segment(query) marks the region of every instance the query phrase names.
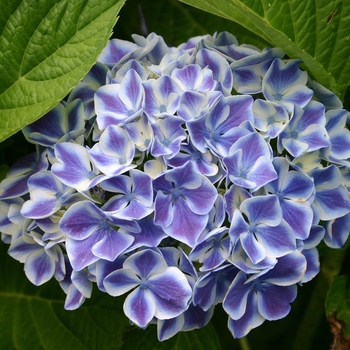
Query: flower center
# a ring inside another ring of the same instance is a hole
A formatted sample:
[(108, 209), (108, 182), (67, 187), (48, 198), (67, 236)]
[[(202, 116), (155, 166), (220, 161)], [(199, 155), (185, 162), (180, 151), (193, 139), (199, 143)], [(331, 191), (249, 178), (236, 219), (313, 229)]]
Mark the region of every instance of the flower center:
[(148, 281), (144, 279), (142, 279), (140, 284), (140, 288), (143, 289), (143, 290), (148, 288)]
[(175, 200), (179, 198), (181, 194), (179, 190), (178, 189), (174, 189), (172, 192), (173, 199), (175, 199)]
[(276, 101), (280, 101), (282, 98), (282, 94), (278, 93), (277, 92), (274, 96)]
[(296, 139), (298, 136), (298, 132), (297, 131), (293, 131), (290, 133), (290, 137)]

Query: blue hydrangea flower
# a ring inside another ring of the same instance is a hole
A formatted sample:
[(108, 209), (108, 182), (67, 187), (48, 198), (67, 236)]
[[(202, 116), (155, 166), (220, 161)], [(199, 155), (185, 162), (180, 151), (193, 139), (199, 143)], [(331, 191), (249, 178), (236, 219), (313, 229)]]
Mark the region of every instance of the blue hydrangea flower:
[(133, 290), (127, 297), (124, 303), (124, 312), (130, 320), (142, 328), (146, 327), (154, 317), (161, 320), (168, 319), (178, 316), (186, 310), (190, 299), (192, 295), (192, 290), (184, 274), (177, 268), (172, 266), (168, 266), (162, 255), (152, 250), (148, 249), (135, 253), (126, 259), (123, 264), (123, 268), (110, 273), (104, 280), (103, 284), (109, 294), (113, 296), (118, 296)]
[(122, 175), (103, 181), (100, 185), (104, 190), (114, 194), (113, 195), (104, 206), (104, 211), (107, 212), (114, 217), (127, 220), (139, 220), (147, 216), (153, 212), (153, 191), (152, 180), (147, 174), (135, 169), (131, 169), (129, 172), (130, 176)]
[(100, 138), (99, 142), (95, 144), (89, 153), (94, 165), (103, 173), (109, 177), (115, 176), (124, 173), (130, 169), (134, 168), (136, 166), (132, 162), (135, 155), (135, 146), (125, 130), (119, 126), (111, 125), (105, 129)]
[(294, 157), (298, 157), (305, 152), (311, 152), (326, 147), (330, 146), (329, 136), (325, 127), (326, 122), (324, 106), (316, 101), (312, 101), (302, 109), (297, 105), (295, 105), (293, 115), (290, 121), (278, 136), (278, 150), (281, 154), (283, 149), (285, 149)]
[(193, 305), (199, 305), (203, 310), (207, 311), (213, 306), (217, 305), (223, 301), (228, 290), (233, 280), (239, 271), (234, 265), (228, 264), (224, 264), (216, 268), (201, 275), (196, 282), (193, 291)]
[(202, 271), (206, 271), (211, 270), (219, 266), (227, 260), (230, 254), (231, 250), (231, 242), (230, 238), (228, 234), (228, 227), (225, 230), (209, 237), (204, 241), (200, 243), (191, 251), (190, 256), (191, 260), (196, 261), (202, 264), (199, 270)]
[(239, 240), (244, 250), (250, 259), (254, 264), (258, 263), (267, 257), (273, 258), (280, 257), (292, 252), (296, 249), (296, 240), (293, 231), (282, 217), (282, 211), (277, 196), (273, 195), (267, 195), (248, 198), (241, 203), (240, 209), (235, 211), (232, 220), (229, 232), (233, 246)]
[(207, 68), (211, 70), (213, 75), (213, 79), (216, 81), (216, 85), (215, 90), (222, 92), (225, 97), (231, 94), (233, 80), (232, 79), (232, 71), (227, 60), (218, 53), (214, 51), (205, 48), (201, 48), (197, 53), (195, 59), (195, 63), (199, 65), (202, 69)]
[(47, 157), (47, 152), (45, 151), (40, 154), (36, 152), (31, 153), (23, 157), (18, 161), (12, 165), (5, 178), (1, 181), (0, 186), (0, 199), (16, 198), (28, 193), (28, 179), (34, 174), (39, 171), (48, 169), (49, 163)]
[(306, 263), (305, 258), (300, 252), (296, 251), (279, 258), (275, 267), (257, 278), (252, 277), (248, 278), (244, 272), (239, 272), (231, 284), (223, 302), (223, 306), (229, 317), (229, 321), (228, 326), (234, 337), (240, 338), (244, 336), (253, 328), (257, 327), (266, 320), (276, 320), (285, 317), (289, 312), (291, 308), (290, 303), (296, 298), (297, 292), (296, 284), (301, 280), (306, 269)]
[(137, 117), (141, 115), (143, 98), (144, 92), (141, 79), (135, 70), (131, 69), (127, 73), (121, 84), (110, 84), (102, 86), (95, 92), (95, 108), (97, 116), (97, 122), (100, 129), (102, 130), (111, 125), (122, 125), (133, 120)]
[(20, 213), (26, 217), (36, 219), (47, 217), (53, 214), (63, 206), (70, 204), (73, 204), (76, 199), (75, 195), (76, 189), (66, 186), (62, 183), (49, 171), (41, 171), (29, 177), (28, 183), (30, 199), (24, 203)]
[(167, 160), (167, 164), (174, 168), (182, 166), (188, 162), (192, 163), (197, 172), (207, 176), (213, 176), (217, 174), (219, 170), (218, 161), (217, 157), (207, 150), (203, 153), (194, 147), (192, 143), (187, 144), (182, 142), (180, 145), (180, 151), (173, 157)]
[(349, 213), (341, 217), (335, 218), (337, 219), (327, 221), (325, 226), (326, 230), (325, 233), (324, 240), (327, 245), (332, 248), (340, 248), (344, 245), (347, 240), (349, 236), (350, 218), (350, 213)]
[(315, 217), (315, 221), (324, 220), (324, 221), (333, 220), (349, 213), (350, 209), (350, 201), (347, 188), (342, 183), (342, 177), (339, 169), (335, 165), (331, 165), (325, 168), (315, 169), (309, 172), (309, 176), (313, 177), (315, 188), (315, 196), (311, 204)]
[(237, 128), (244, 122), (248, 121), (252, 123), (254, 122), (254, 118), (252, 110), (253, 99), (249, 96), (229, 96), (227, 97), (222, 97), (214, 107), (205, 115), (200, 118), (188, 121), (186, 125), (188, 129), (191, 140), (196, 148), (204, 154), (208, 148), (222, 157), (228, 155), (230, 148), (235, 141), (248, 132), (245, 128)]
[(66, 245), (67, 253), (73, 269), (79, 271), (100, 259), (104, 259), (113, 261), (131, 245), (134, 239), (130, 235), (123, 231), (123, 228), (135, 232), (139, 232), (139, 227), (136, 222), (123, 220), (114, 217), (100, 209), (93, 203), (89, 201), (82, 201), (73, 205), (66, 211), (59, 224), (60, 229), (66, 236)]
[(3, 200), (0, 200), (0, 225), (1, 239), (4, 243), (11, 244), (12, 241), (18, 239), (22, 234), (22, 227), (28, 226), (29, 223), (25, 224), (24, 225), (24, 221), (29, 221), (26, 219), (19, 213), (25, 201), (20, 197)]
[(98, 88), (106, 84), (108, 80), (107, 76), (109, 73), (108, 67), (100, 62), (96, 62), (95, 64), (83, 79), (78, 84), (72, 91), (69, 95), (67, 100), (68, 104), (73, 101), (77, 100), (81, 100), (83, 104), (84, 112), (84, 116), (86, 120), (91, 121), (96, 115), (94, 101), (94, 95)]
[(183, 124), (183, 120), (177, 117), (170, 116), (164, 119), (161, 119), (154, 123), (152, 125), (154, 136), (150, 151), (153, 156), (156, 157), (164, 156), (166, 158), (171, 158), (175, 156), (179, 151), (181, 142), (186, 138), (186, 134), (184, 130), (181, 125)]
[(295, 106), (304, 107), (311, 99), (313, 95), (313, 91), (306, 86), (307, 80), (307, 73), (300, 70), (299, 66), (300, 60), (290, 60), (286, 63), (279, 59), (275, 59), (266, 73), (262, 81), (262, 91), (265, 97), (268, 101), (275, 102), (284, 107), (289, 113), (293, 113), (293, 105)]
[(198, 65), (194, 64), (190, 64), (185, 67), (180, 69), (179, 68), (175, 68), (172, 73), (171, 76), (179, 85), (184, 91), (196, 91), (204, 93), (209, 91), (213, 91), (216, 85), (216, 83), (213, 78), (213, 73), (210, 69), (206, 68), (202, 68)]
[(334, 109), (326, 112), (325, 116), (327, 121), (325, 127), (327, 131), (329, 138), (330, 142), (330, 146), (326, 149), (322, 149), (322, 154), (330, 161), (337, 163), (343, 160), (350, 158), (350, 131), (346, 128), (347, 120), (349, 116), (349, 112), (343, 109)]
[(294, 234), (297, 239), (306, 239), (310, 232), (311, 226), (313, 222), (313, 212), (308, 201), (312, 196), (314, 192), (314, 184), (311, 178), (301, 171), (289, 170), (289, 163), (284, 157), (274, 157), (273, 164), (278, 175), (277, 179), (265, 185), (265, 189), (270, 193), (277, 195), (279, 200), (283, 219), (290, 225), (293, 230)]
[[(72, 140), (76, 140), (78, 137), (83, 135), (85, 131), (85, 118), (83, 104), (80, 99), (76, 99), (67, 104), (63, 103), (60, 103), (56, 106), (42, 118), (31, 124), (23, 128), (23, 133), (27, 140), (41, 145), (47, 147), (53, 147), (56, 143), (65, 142)], [(84, 140), (80, 138), (82, 142)]]
[(143, 106), (143, 110), (149, 119), (152, 123), (158, 120), (158, 119), (167, 115), (175, 115), (180, 103), (180, 97), (183, 92), (181, 88), (177, 82), (169, 76), (160, 76), (158, 79), (150, 79), (144, 82), (143, 84), (145, 95)]
[(86, 191), (95, 186), (106, 178), (106, 176), (102, 175), (93, 162), (87, 149), (81, 145), (69, 142), (56, 144), (54, 149), (57, 162), (52, 165), (51, 170), (54, 176), (58, 178), (61, 182), (67, 186), (75, 189), (80, 192)]
[(148, 119), (144, 113), (140, 118), (133, 121), (125, 125), (124, 129), (134, 144), (135, 148), (142, 152), (144, 152), (148, 150), (152, 143), (153, 137), (153, 131), (150, 124), (149, 125)]
[(206, 177), (196, 172), (191, 162), (185, 165), (168, 171), (154, 180), (153, 184), (154, 188), (157, 193), (155, 200), (155, 223), (163, 227), (164, 231), (170, 236), (192, 247), (195, 245), (198, 238), (204, 229), (207, 223), (209, 213), (213, 206), (217, 196), (217, 192), (215, 188)]
[(272, 62), (277, 58), (281, 58), (284, 56), (284, 52), (277, 48), (266, 48), (261, 51), (257, 48), (250, 46), (249, 47), (242, 45), (240, 46), (233, 46), (230, 55), (234, 59), (230, 66), (233, 72), (233, 87), (238, 93), (245, 94), (256, 94), (262, 92), (262, 81), (267, 71), (270, 67)]
[(274, 138), (278, 136), (280, 132), (284, 129), (286, 125), (289, 121), (289, 116), (286, 110), (281, 106), (273, 102), (266, 101), (261, 99), (258, 99), (254, 101), (252, 108), (254, 113), (254, 125), (256, 129), (260, 131), (261, 135), (267, 138)]
[(177, 115), (186, 121), (193, 119), (197, 119), (203, 116), (209, 112), (221, 97), (221, 92), (217, 91), (210, 91), (206, 93), (202, 93), (195, 91), (185, 91), (180, 98), (180, 105), (177, 111)]
[(157, 320), (157, 336), (159, 341), (163, 341), (168, 339), (180, 332), (190, 331), (196, 329), (205, 327), (208, 324), (212, 317), (214, 312), (214, 307), (210, 308), (209, 310), (205, 311), (199, 306), (195, 306), (191, 303), (186, 311), (175, 318), (167, 320)]
[(64, 257), (61, 248), (57, 245), (49, 246), (42, 238), (42, 234), (32, 231), (28, 234), (24, 234), (12, 242), (8, 252), (10, 256), (24, 264), (24, 271), (28, 279), (35, 285), (41, 285), (49, 280), (54, 276), (58, 280), (62, 280), (65, 275), (65, 270)]
[(236, 185), (255, 191), (257, 190), (269, 182), (274, 180), (277, 178), (277, 174), (272, 164), (272, 156), (270, 148), (261, 135), (253, 132), (239, 138), (230, 148), (230, 154), (223, 158), (223, 163), (227, 171), (227, 175), (229, 180)]
[(64, 307), (67, 310), (75, 310), (81, 306), (86, 298), (91, 298), (93, 283), (92, 284), (93, 276), (89, 273), (88, 269), (84, 269), (80, 271), (73, 270), (70, 264), (69, 260), (65, 254), (65, 259), (66, 273), (65, 278), (59, 282), (62, 289), (65, 292), (66, 296)]

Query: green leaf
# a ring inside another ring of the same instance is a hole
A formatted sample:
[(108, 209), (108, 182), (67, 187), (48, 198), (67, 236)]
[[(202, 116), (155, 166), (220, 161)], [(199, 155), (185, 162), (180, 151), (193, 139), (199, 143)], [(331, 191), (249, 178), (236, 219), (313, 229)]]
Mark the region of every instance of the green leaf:
[(162, 342), (158, 342), (157, 338), (156, 325), (149, 325), (145, 331), (138, 328), (134, 328), (124, 333), (123, 340), (123, 345), (120, 350), (127, 350), (131, 349), (136, 350), (184, 350), (182, 349), (191, 350), (220, 350), (221, 346), (215, 329), (213, 325), (210, 323), (202, 329), (198, 329), (187, 332), (181, 332), (168, 340)]
[(72, 88), (78, 83), (94, 64), (99, 54), (108, 41), (117, 19), (117, 15), (124, 2), (123, 0), (78, 0), (74, 1), (66, 0), (18, 0), (12, 1), (0, 0), (1, 11), (0, 24), (0, 142), (45, 114), (67, 95)]
[(350, 33), (349, 29), (350, 13), (350, 0), (306, 0), (302, 1), (282, 0), (180, 0), (180, 1), (238, 23), (274, 45), (284, 50), (286, 54), (292, 58), (299, 58), (303, 60), (306, 68), (314, 79), (339, 95), (343, 97), (350, 80)]
[(216, 32), (228, 31), (235, 35), (240, 42), (247, 42), (260, 48), (263, 48), (269, 44), (259, 37), (235, 22), (221, 18), (215, 15), (195, 8), (179, 2), (178, 0), (160, 0), (156, 1), (152, 0), (128, 0), (120, 13), (120, 18), (115, 28), (115, 37), (131, 41), (131, 35), (135, 33), (146, 36), (148, 32), (154, 32), (162, 36), (168, 45), (176, 46), (186, 41), (191, 37), (208, 34), (212, 35)]
[(122, 332), (130, 327), (127, 319), (123, 314), (122, 308), (123, 298), (115, 298), (94, 289), (92, 298), (87, 300), (79, 309), (72, 311), (64, 310), (64, 294), (57, 282), (53, 280), (39, 287), (32, 285), (27, 279), (23, 271), (23, 265), (14, 260), (6, 253), (7, 245), (0, 243), (0, 254), (1, 258), (0, 271), (0, 349), (13, 350), (60, 350), (64, 349), (71, 350), (106, 350), (119, 349), (122, 344)]
[(346, 339), (350, 340), (350, 292), (348, 280), (346, 276), (342, 275), (335, 278), (330, 287), (327, 295), (326, 304), (325, 302), (326, 312), (327, 316), (332, 318), (332, 322), (333, 321), (339, 320), (343, 322), (344, 326), (342, 329), (344, 335)]

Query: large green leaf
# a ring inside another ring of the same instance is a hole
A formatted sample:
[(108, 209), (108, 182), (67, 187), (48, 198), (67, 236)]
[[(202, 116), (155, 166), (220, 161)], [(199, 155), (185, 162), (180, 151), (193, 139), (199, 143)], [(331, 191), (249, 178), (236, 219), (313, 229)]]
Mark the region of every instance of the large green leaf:
[(120, 18), (116, 24), (114, 36), (128, 40), (131, 40), (131, 35), (135, 33), (142, 35), (147, 35), (146, 29), (149, 32), (155, 32), (163, 37), (168, 44), (176, 46), (194, 36), (209, 34), (213, 35), (215, 32), (228, 31), (235, 35), (241, 43), (247, 42), (260, 48), (263, 48), (269, 44), (253, 33), (234, 22), (204, 11), (195, 8), (175, 0), (143, 0), (140, 4), (140, 0), (128, 0), (120, 13)]
[(0, 241), (0, 254), (1, 258), (0, 271), (0, 349), (10, 350), (14, 349), (19, 350), (55, 350), (69, 349), (80, 350), (106, 350), (119, 349), (122, 343), (122, 333), (129, 324), (126, 317), (122, 315), (122, 298), (112, 298), (94, 289), (93, 298), (86, 301), (80, 309), (73, 311), (65, 311), (64, 306), (64, 294), (56, 281), (51, 281), (41, 287), (36, 287), (29, 282), (23, 272), (23, 265), (12, 259), (6, 252), (7, 246)]
[(83, 77), (95, 62), (102, 49), (107, 43), (117, 19), (117, 15), (125, 0), (78, 0), (74, 1), (66, 0), (0, 0), (1, 13), (0, 22), (0, 142), (25, 126), (39, 118), (59, 102)]
[(348, 279), (344, 274), (335, 278), (330, 287), (328, 292), (325, 306), (326, 308), (326, 313), (331, 323), (337, 323), (339, 330), (346, 339), (350, 340), (350, 296), (349, 283)]
[(313, 77), (320, 83), (329, 88), (342, 97), (350, 81), (350, 0), (251, 0), (179, 0), (185, 3), (236, 22), (260, 36), (272, 44), (284, 50), (287, 55), (293, 58), (299, 58), (303, 60), (306, 68)]
[(157, 337), (156, 326), (152, 325), (145, 330), (142, 330), (135, 328), (125, 332), (123, 336), (123, 344), (120, 350), (127, 350), (131, 349), (136, 350), (184, 350), (182, 349), (191, 350), (220, 350), (221, 346), (215, 328), (210, 322), (205, 328), (193, 330), (188, 332), (180, 332), (175, 336), (163, 342), (154, 342)]

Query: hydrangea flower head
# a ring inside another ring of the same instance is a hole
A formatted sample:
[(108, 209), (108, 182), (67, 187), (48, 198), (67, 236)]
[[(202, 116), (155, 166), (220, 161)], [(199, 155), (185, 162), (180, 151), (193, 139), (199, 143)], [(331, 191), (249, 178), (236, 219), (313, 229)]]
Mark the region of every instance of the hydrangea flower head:
[(288, 314), (300, 288), (320, 272), (319, 246), (323, 242), (333, 249), (343, 247), (349, 237), (350, 214), (349, 129), (350, 115), (336, 95), (312, 80), (299, 67), (300, 61), (287, 59), (279, 48), (259, 49), (251, 45), (240, 45), (232, 34), (224, 32), (192, 38), (177, 47), (168, 46), (161, 36), (151, 32), (147, 37), (132, 35), (134, 42), (112, 39), (101, 53), (99, 60), (69, 96), (41, 119), (23, 129), (26, 139), (37, 146), (37, 152), (25, 156), (13, 165), (0, 185), (0, 229), (2, 242), (9, 244), (8, 254), (24, 265), (25, 276), (36, 286), (55, 278), (66, 295), (64, 307), (69, 310), (77, 309), (95, 291), (93, 286), (112, 297), (126, 295), (123, 310), (130, 322), (142, 328), (156, 323), (158, 338), (161, 342), (180, 332), (205, 327), (221, 302), (227, 315), (228, 327), (234, 337), (243, 337), (266, 320), (279, 320)]

